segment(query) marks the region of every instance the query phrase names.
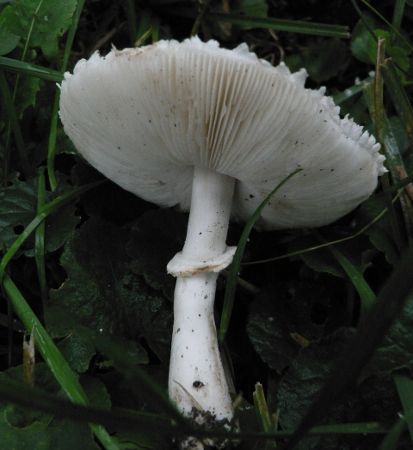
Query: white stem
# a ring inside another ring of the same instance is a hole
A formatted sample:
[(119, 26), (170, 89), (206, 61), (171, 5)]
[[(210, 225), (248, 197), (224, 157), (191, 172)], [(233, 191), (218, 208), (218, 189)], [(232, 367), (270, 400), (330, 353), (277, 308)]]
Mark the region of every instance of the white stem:
[[(169, 377), (169, 395), (181, 412), (201, 422), (214, 418), (218, 421), (226, 419), (230, 421), (234, 415), (228, 387), (219, 352), (214, 319), (214, 302), (216, 286), (217, 272), (229, 263), (234, 250), (228, 250), (225, 244), (229, 221), (234, 185), (234, 179), (206, 169), (195, 168), (192, 192), (191, 206), (186, 239), (183, 250), (168, 265), (168, 270), (177, 276), (174, 300), (174, 318)], [(225, 263), (217, 266), (212, 263), (224, 255), (227, 255)], [(178, 265), (180, 270), (173, 270)]]

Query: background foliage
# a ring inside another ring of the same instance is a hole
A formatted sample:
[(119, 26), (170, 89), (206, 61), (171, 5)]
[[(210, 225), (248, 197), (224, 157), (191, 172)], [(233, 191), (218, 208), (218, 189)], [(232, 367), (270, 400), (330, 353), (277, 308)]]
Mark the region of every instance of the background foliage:
[[(241, 432), (239, 448), (360, 449), (411, 449), (413, 438), (413, 311), (412, 283), (413, 189), (410, 184), (413, 164), (412, 53), (413, 3), (409, 0), (367, 2), (338, 0), (324, 1), (242, 0), (125, 0), (117, 2), (102, 0), (1, 0), (0, 7), (0, 279), (2, 283), (0, 311), (0, 447), (22, 450), (109, 449), (175, 449), (172, 436), (224, 433), (194, 429), (181, 418), (167, 400), (165, 390), (168, 366), (174, 280), (165, 273), (165, 265), (183, 245), (187, 215), (173, 209), (162, 210), (120, 189), (89, 167), (77, 154), (58, 121), (58, 83), (79, 58), (88, 58), (96, 49), (105, 54), (113, 44), (119, 48), (199, 34), (204, 40), (213, 38), (230, 48), (246, 41), (253, 51), (275, 64), (284, 59), (292, 71), (306, 66), (309, 76), (307, 87), (325, 85), (340, 107), (377, 136), (387, 159), (388, 175), (384, 176), (376, 193), (359, 208), (336, 223), (322, 229), (259, 233), (252, 230), (242, 260), (240, 279), (231, 271), (219, 280), (217, 299), (217, 324), (223, 316), (220, 338), (233, 378)], [(243, 226), (232, 223), (228, 243), (238, 244)], [(225, 286), (236, 286), (224, 297)]]

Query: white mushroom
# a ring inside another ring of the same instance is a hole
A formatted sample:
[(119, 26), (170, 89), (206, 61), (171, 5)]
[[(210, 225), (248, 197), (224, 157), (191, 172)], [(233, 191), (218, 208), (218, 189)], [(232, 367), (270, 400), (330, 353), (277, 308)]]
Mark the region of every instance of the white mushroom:
[(264, 228), (291, 228), (320, 226), (332, 222), (350, 211), (367, 198), (376, 187), (377, 177), (385, 171), (379, 144), (348, 117), (340, 119), (338, 106), (320, 90), (304, 89), (306, 70), (292, 74), (284, 64), (274, 67), (260, 59), (243, 44), (233, 50), (221, 49), (216, 41), (203, 42), (197, 37), (182, 42), (162, 41), (147, 47), (111, 51), (105, 58), (96, 53), (88, 60), (79, 61), (72, 75), (67, 73), (61, 87), (60, 115), (65, 130), (81, 154), (96, 168), (119, 185), (144, 199), (163, 206), (178, 206), (190, 211), (186, 241), (183, 249), (168, 265), (168, 272), (177, 277), (174, 304), (174, 320), (168, 393), (183, 413), (202, 423), (207, 418), (225, 422), (233, 419), (233, 408), (218, 349), (213, 311), (217, 273), (230, 264), (235, 248), (226, 246), (226, 236), (231, 212), (238, 218), (247, 219), (263, 199), (279, 182), (298, 168), (303, 169), (278, 191), (263, 211), (259, 225)]

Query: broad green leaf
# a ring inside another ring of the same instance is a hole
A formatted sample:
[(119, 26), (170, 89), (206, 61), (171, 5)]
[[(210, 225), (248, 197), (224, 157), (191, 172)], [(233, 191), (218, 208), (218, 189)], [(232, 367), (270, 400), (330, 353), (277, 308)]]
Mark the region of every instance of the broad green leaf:
[(36, 98), (41, 86), (41, 80), (36, 77), (25, 77), (18, 81), (19, 83), (15, 105), (16, 105), (16, 111), (20, 119), (22, 118), (23, 114), (27, 108), (35, 106)]
[(383, 38), (386, 40), (386, 55), (392, 57), (399, 68), (406, 72), (409, 70), (410, 64), (410, 58), (411, 50), (402, 43), (395, 43), (390, 32), (381, 28), (377, 28), (375, 23), (372, 19), (366, 18), (367, 21), (373, 30), (376, 37), (376, 40), (365, 26), (362, 21), (359, 21), (353, 32), (351, 47), (353, 55), (359, 60), (368, 64), (375, 64), (377, 51), (377, 38)]
[(51, 291), (51, 306), (55, 305), (66, 309), (80, 324), (101, 335), (113, 335), (129, 339), (135, 342), (144, 337), (151, 348), (163, 360), (169, 353), (171, 321), (171, 311), (161, 292), (157, 292), (147, 286), (142, 279), (134, 275), (129, 266), (129, 262), (125, 249), (128, 236), (121, 228), (93, 217), (78, 230), (67, 244), (61, 258), (61, 263), (67, 274), (67, 279), (59, 289)]
[(58, 54), (57, 39), (69, 28), (76, 5), (76, 0), (66, 0), (61, 2), (57, 2), (53, 0), (16, 0), (4, 8), (0, 14), (0, 21), (6, 30), (20, 37), (25, 40), (33, 23), (30, 39), (29, 47), (41, 47), (45, 55), (50, 58), (54, 57)]
[[(24, 227), (26, 227), (36, 215), (37, 207), (37, 188), (35, 178), (25, 182), (15, 179), (13, 184), (5, 188), (0, 188), (0, 248), (7, 248), (13, 243)], [(80, 219), (76, 214), (75, 206), (69, 205), (61, 208), (46, 219), (45, 251), (52, 252), (60, 248), (67, 240), (78, 223)], [(34, 241), (31, 237), (25, 244), (26, 256), (34, 256)], [(49, 192), (46, 199), (50, 200), (51, 196)]]
[(9, 53), (16, 48), (19, 42), (20, 38), (20, 37), (6, 30), (3, 24), (1, 18), (0, 21), (0, 55), (5, 55)]
[[(277, 392), (277, 405), (279, 409), (280, 419), (280, 425), (284, 428), (288, 428), (295, 429), (300, 422), (305, 412), (316, 397), (319, 390), (333, 367), (334, 360), (344, 347), (353, 333), (351, 329), (346, 330), (344, 329), (337, 334), (313, 343), (308, 347), (302, 350), (297, 358), (293, 360), (289, 368), (283, 377)], [(311, 438), (300, 443), (298, 449), (319, 449), (328, 448), (321, 445), (319, 438)], [(346, 407), (343, 404), (339, 409), (330, 414), (331, 421), (343, 420)], [(337, 448), (339, 447), (330, 444), (330, 448)], [(346, 421), (352, 421), (347, 416)], [(349, 397), (347, 401), (351, 401)]]
[(285, 369), (298, 354), (301, 349), (323, 335), (324, 325), (312, 322), (312, 311), (315, 304), (321, 305), (323, 301), (327, 305), (329, 301), (327, 291), (314, 283), (297, 281), (293, 283), (279, 283), (272, 287), (273, 292), (269, 291), (259, 294), (252, 304), (247, 324), (247, 332), (250, 340), (255, 350), (261, 358), (270, 368), (282, 373)]
[(0, 248), (7, 248), (16, 238), (19, 233), (21, 227), (25, 226), (35, 217), (37, 197), (36, 184), (34, 179), (27, 182), (22, 182), (16, 179), (13, 184), (5, 188), (0, 188)]
[[(130, 239), (127, 244), (126, 250), (128, 255), (132, 260), (131, 265), (133, 272), (143, 277), (146, 283), (152, 288), (158, 291), (162, 291), (167, 298), (173, 300), (173, 292), (175, 284), (175, 279), (171, 276), (167, 274), (166, 266), (176, 253), (181, 250), (184, 244), (187, 224), (187, 215), (175, 211), (171, 209), (159, 209), (146, 212), (132, 225)], [(168, 224), (167, 228), (164, 224)]]

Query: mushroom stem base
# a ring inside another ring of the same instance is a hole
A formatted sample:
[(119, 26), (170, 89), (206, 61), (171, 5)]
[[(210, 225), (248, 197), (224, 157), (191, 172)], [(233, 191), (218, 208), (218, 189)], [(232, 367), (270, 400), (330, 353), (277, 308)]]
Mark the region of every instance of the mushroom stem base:
[(169, 379), (169, 395), (183, 414), (200, 424), (208, 426), (225, 424), (229, 427), (233, 417), (233, 408), (228, 386), (219, 351), (214, 316), (214, 301), (218, 272), (231, 263), (234, 249), (227, 249), (226, 242), (234, 185), (234, 179), (207, 169), (195, 168), (190, 213), (188, 224), (187, 236), (183, 250), (168, 265), (168, 271), (177, 277), (174, 298), (174, 322), (171, 351)]

